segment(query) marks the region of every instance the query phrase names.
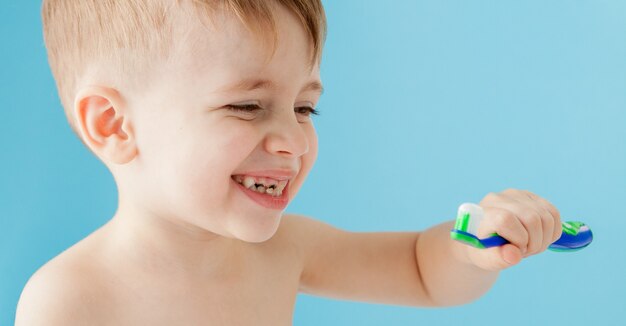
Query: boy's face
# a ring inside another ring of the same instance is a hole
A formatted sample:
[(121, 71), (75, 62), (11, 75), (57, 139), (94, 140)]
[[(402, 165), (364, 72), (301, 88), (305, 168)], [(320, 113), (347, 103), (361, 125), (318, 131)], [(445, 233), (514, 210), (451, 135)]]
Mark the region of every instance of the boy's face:
[[(278, 36), (276, 52), (270, 61), (260, 38), (253, 35), (234, 17), (225, 15), (219, 19), (214, 32), (202, 28), (201, 22), (186, 22), (193, 31), (175, 41), (180, 48), (171, 63), (164, 64), (145, 91), (127, 99), (139, 155), (130, 164), (115, 171), (120, 193), (120, 206), (126, 202), (151, 217), (165, 218), (193, 231), (205, 231), (252, 242), (268, 240), (277, 229), (284, 207), (267, 207), (252, 199), (234, 179), (235, 175), (267, 175), (270, 169), (294, 174), (275, 179), (290, 178), (285, 190), (285, 199), (291, 200), (301, 187), (317, 156), (317, 138), (311, 117), (307, 113), (306, 107), (314, 108), (319, 98), (319, 68), (310, 69), (310, 43), (300, 22), (285, 9), (277, 6), (275, 13)], [(257, 105), (261, 108), (251, 112), (233, 111), (228, 105)], [(244, 81), (243, 89), (231, 89)]]

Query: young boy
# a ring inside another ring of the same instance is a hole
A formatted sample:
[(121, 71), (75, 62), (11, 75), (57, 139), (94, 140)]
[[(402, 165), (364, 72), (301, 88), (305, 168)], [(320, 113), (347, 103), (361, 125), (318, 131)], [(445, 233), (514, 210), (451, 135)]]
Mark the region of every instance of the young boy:
[(545, 200), (527, 191), (511, 190), (487, 195), (479, 204), (486, 210), (480, 235), (497, 232), (512, 243), (502, 247), (480, 250), (450, 240), (451, 221), (421, 232), (356, 233), (344, 231), (303, 216), (282, 214), (287, 204), (297, 194), (317, 156), (317, 138), (311, 116), (322, 90), (319, 72), (320, 55), (325, 33), (325, 17), (320, 0), (43, 0), (44, 33), (52, 69), (68, 119), (82, 141), (111, 170), (119, 190), (119, 209), (108, 223), (43, 266), (26, 284), (18, 305), (16, 325), (73, 325), (77, 324), (146, 325), (290, 325), (298, 291), (343, 299), (416, 306), (458, 305), (476, 299), (488, 290), (501, 270), (542, 251), (561, 234), (559, 211)]

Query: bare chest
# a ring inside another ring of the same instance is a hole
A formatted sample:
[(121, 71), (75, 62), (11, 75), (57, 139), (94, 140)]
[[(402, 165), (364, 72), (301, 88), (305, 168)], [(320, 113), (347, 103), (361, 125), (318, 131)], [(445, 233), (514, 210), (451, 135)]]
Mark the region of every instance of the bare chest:
[(148, 325), (291, 325), (294, 306), (298, 289), (298, 279), (292, 275), (274, 275), (258, 274), (245, 278), (238, 278), (235, 283), (232, 279), (221, 283), (189, 285), (190, 283), (173, 281), (169, 284), (152, 284), (148, 282), (138, 284), (131, 288), (126, 287), (111, 290), (118, 293), (108, 302), (103, 302), (100, 310), (104, 324), (127, 325), (143, 324)]
[(106, 299), (98, 301), (99, 308), (97, 314), (103, 325), (291, 325), (294, 307), (299, 285), (300, 271), (292, 255), (246, 255), (236, 263), (217, 274), (210, 277), (177, 275), (159, 276), (157, 271), (119, 273), (106, 284)]

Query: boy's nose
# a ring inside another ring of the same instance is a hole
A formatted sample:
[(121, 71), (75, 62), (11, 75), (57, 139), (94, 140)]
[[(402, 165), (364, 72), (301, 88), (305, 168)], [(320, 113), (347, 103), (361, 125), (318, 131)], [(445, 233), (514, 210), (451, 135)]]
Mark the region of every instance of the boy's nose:
[(309, 141), (303, 125), (297, 121), (296, 117), (293, 112), (291, 116), (287, 115), (283, 115), (281, 119), (276, 119), (273, 124), (266, 137), (266, 147), (267, 151), (273, 154), (295, 157), (301, 156), (308, 152), (309, 148)]

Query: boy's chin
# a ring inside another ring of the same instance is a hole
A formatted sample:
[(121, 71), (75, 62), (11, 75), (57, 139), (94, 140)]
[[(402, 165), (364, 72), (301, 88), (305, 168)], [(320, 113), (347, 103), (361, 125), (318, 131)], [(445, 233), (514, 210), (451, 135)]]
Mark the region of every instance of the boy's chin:
[(277, 231), (280, 223), (281, 215), (280, 213), (275, 217), (267, 217), (257, 218), (256, 221), (248, 221), (248, 223), (236, 223), (239, 225), (232, 225), (231, 233), (233, 237), (245, 242), (254, 243), (259, 243), (264, 242), (272, 238)]

